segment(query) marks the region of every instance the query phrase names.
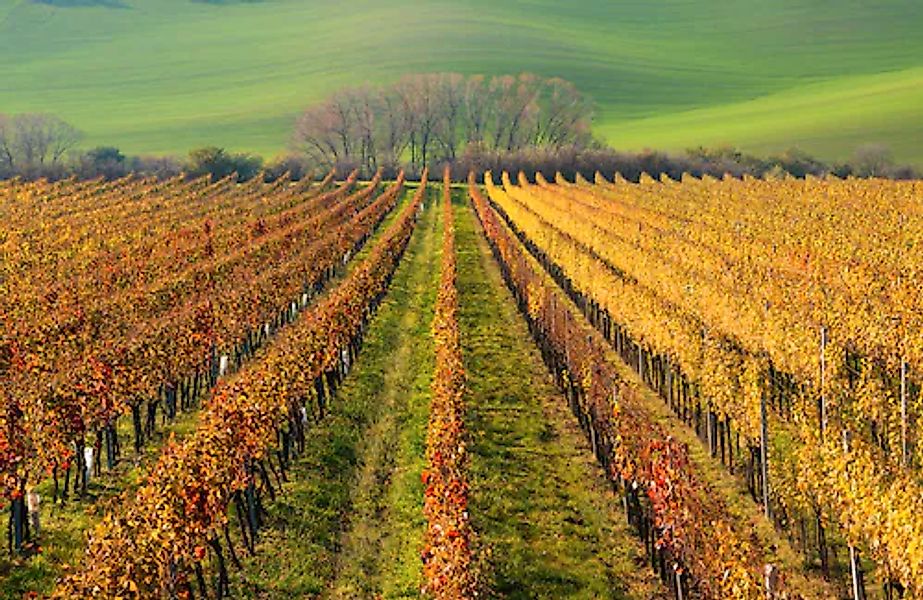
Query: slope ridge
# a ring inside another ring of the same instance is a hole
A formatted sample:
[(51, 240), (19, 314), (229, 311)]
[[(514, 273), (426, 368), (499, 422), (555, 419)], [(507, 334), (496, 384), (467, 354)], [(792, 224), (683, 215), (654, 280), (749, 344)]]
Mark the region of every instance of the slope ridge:
[[(897, 126), (919, 123), (919, 113), (905, 110), (914, 94), (881, 95), (881, 114), (852, 114), (834, 100), (828, 111), (861, 119), (847, 136), (826, 125), (802, 134), (779, 133), (779, 120), (805, 120), (785, 94), (818, 93), (816, 102), (825, 102), (824, 85), (854, 86), (867, 76), (906, 74), (905, 87), (917, 83), (916, 70), (923, 67), (923, 4), (909, 0), (884, 0), (872, 6), (857, 0), (777, 1), (664, 0), (660, 2), (585, 0), (578, 4), (533, 0), (511, 4), (474, 0), (423, 2), (412, 0), (358, 0), (345, 7), (333, 1), (270, 0), (224, 3), (183, 0), (106, 0), (103, 4), (60, 7), (52, 3), (74, 0), (0, 0), (0, 111), (47, 111), (59, 114), (88, 133), (87, 144), (112, 143), (129, 152), (180, 152), (209, 143), (270, 155), (284, 150), (293, 117), (303, 106), (342, 86), (391, 81), (407, 72), (452, 71), (493, 74), (529, 71), (568, 78), (596, 100), (599, 135), (613, 143), (674, 148), (721, 139), (749, 149), (772, 150), (798, 143), (836, 159), (849, 153), (856, 142), (881, 141), (893, 145), (899, 158), (923, 163), (923, 150), (912, 143), (920, 128)], [(741, 122), (738, 113), (748, 102), (775, 104), (771, 114), (750, 114)], [(716, 131), (704, 140), (698, 116), (714, 124)], [(721, 127), (726, 114), (733, 127)]]

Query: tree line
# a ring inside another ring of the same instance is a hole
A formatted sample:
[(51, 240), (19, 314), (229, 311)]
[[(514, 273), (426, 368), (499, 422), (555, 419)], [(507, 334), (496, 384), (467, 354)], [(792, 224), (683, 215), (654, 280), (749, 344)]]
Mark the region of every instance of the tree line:
[(412, 171), (419, 171), (423, 166), (455, 162), (464, 154), (472, 151), (513, 152), (529, 148), (555, 149), (587, 146), (592, 143), (591, 132), (592, 105), (572, 83), (559, 78), (543, 78), (529, 73), (489, 77), (478, 75), (466, 77), (456, 73), (410, 74), (389, 86), (349, 88), (335, 93), (322, 102), (306, 109), (297, 120), (292, 139), (292, 148), (316, 164), (348, 172), (355, 167), (371, 173), (380, 168), (392, 171), (407, 160)]
[(617, 150), (592, 137), (592, 103), (568, 81), (529, 74), (492, 76), (437, 73), (408, 75), (390, 85), (346, 88), (305, 109), (294, 122), (289, 153), (267, 162), (257, 155), (231, 152), (217, 146), (194, 149), (186, 156), (126, 156), (118, 148), (107, 146), (80, 150), (81, 132), (56, 116), (44, 114), (0, 115), (0, 178), (118, 178), (132, 173), (164, 178), (177, 175), (225, 177), (236, 173), (239, 181), (259, 176), (271, 181), (287, 173), (293, 179), (333, 168), (344, 174), (358, 168), (367, 178), (381, 168), (385, 177), (394, 177), (402, 168), (409, 177), (417, 177), (424, 167), (438, 168), (447, 164), (458, 177), (472, 171), (542, 172), (547, 178), (559, 171), (571, 179), (577, 172), (590, 179), (597, 170), (608, 175), (618, 172), (633, 181), (642, 173), (677, 178), (684, 173), (719, 176), (826, 175), (907, 179), (923, 177), (914, 167), (896, 164), (886, 146), (871, 144), (858, 148), (848, 161), (831, 163), (794, 149), (769, 156), (758, 156), (730, 148), (695, 148), (677, 154), (651, 150), (628, 152)]

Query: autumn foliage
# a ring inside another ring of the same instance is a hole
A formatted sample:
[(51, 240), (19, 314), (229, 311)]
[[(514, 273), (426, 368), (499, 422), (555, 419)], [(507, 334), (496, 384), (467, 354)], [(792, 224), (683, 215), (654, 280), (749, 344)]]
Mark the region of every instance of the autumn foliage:
[(196, 431), (179, 443), (169, 442), (141, 488), (124, 502), (123, 509), (110, 513), (92, 533), (84, 566), (65, 580), (56, 593), (56, 597), (126, 597), (147, 598), (190, 595), (190, 573), (198, 572), (204, 559), (222, 561), (220, 540), (229, 520), (228, 505), (242, 494), (249, 499), (257, 486), (267, 484), (264, 465), (271, 466), (284, 436), (304, 436), (302, 410), (316, 402), (323, 407), (323, 380), (342, 370), (346, 354), (352, 357), (369, 316), (383, 296), (415, 225), (425, 184), (367, 256), (344, 281), (283, 330), (265, 352), (229, 380), (221, 382), (203, 409)]
[(424, 485), (424, 512), (427, 522), (423, 560), (423, 593), (428, 597), (451, 599), (473, 598), (477, 592), (477, 574), (472, 555), (473, 534), (468, 515), (468, 491), (464, 396), (465, 378), (460, 346), (458, 320), (458, 294), (456, 286), (456, 255), (450, 172), (446, 169), (444, 179), (443, 211), (444, 217), (441, 275), (433, 327), (436, 351), (436, 364), (432, 386), (433, 392), (426, 442), (427, 466), (422, 476)]
[(718, 495), (696, 473), (685, 446), (673, 439), (660, 423), (635, 400), (636, 389), (621, 377), (607, 355), (605, 340), (593, 330), (554, 282), (549, 278), (471, 180), (470, 192), (478, 215), (506, 279), (527, 319), (547, 362), (589, 437), (594, 450), (613, 480), (619, 484), (632, 508), (632, 519), (655, 539), (649, 549), (669, 565), (663, 574), (666, 584), (697, 590), (703, 597), (718, 599), (763, 599), (761, 575), (763, 570), (760, 553), (736, 525)]
[(7, 184), (12, 201), (2, 203), (8, 266), (15, 275), (6, 280), (0, 356), (5, 356), (1, 374), (16, 406), (7, 412), (17, 451), (1, 465), (8, 493), (52, 474), (67, 476), (81, 446), (94, 444), (98, 451), (107, 437), (114, 436), (116, 419), (133, 412), (137, 448), (152, 431), (157, 410), (172, 414), (177, 409), (166, 400), (180, 387), (191, 397), (213, 383), (218, 355), (242, 355), (269, 321), (272, 330), (284, 321), (289, 302), (322, 283), (329, 268), (353, 245), (346, 238), (320, 240), (320, 233), (349, 223), (372, 202), (379, 181), (351, 196), (355, 173), (339, 189), (328, 191), (333, 172), (320, 185), (252, 182), (239, 187), (229, 180), (158, 181), (127, 179), (116, 182)]
[[(533, 185), (521, 173), (515, 186), (505, 174), (502, 188), (487, 182), (491, 199), (560, 271), (600, 330), (611, 333), (616, 346), (682, 418), (706, 432), (713, 454), (719, 449), (731, 469), (752, 469), (746, 454), (760, 456), (761, 403), (774, 413), (772, 429), (792, 440), (785, 450), (768, 449), (768, 507), (777, 523), (797, 534), (799, 520), (817, 521), (822, 569), (829, 571), (824, 529), (837, 532), (852, 549), (863, 552), (880, 566), (880, 580), (923, 594), (923, 555), (916, 550), (923, 528), (919, 504), (923, 491), (918, 481), (918, 425), (920, 421), (920, 290), (918, 280), (910, 276), (919, 261), (916, 245), (919, 182), (820, 179), (768, 181), (684, 177), (683, 182), (645, 177), (634, 185), (617, 176), (614, 184), (597, 174), (595, 184), (582, 180), (550, 183), (538, 174)], [(744, 454), (735, 456), (731, 430), (738, 434)]]

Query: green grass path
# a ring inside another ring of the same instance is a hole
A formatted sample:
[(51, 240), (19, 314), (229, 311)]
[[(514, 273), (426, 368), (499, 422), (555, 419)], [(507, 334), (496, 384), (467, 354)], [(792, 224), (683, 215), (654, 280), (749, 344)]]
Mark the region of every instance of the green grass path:
[(627, 528), (619, 506), (565, 402), (554, 387), (483, 238), (470, 207), (456, 207), (459, 265), (460, 322), (464, 360), (468, 376), (469, 429), (471, 437), (470, 511), (473, 524), (488, 552), (488, 571), (492, 573), (491, 591), (499, 598), (657, 598), (663, 591), (645, 566), (641, 548)]
[(385, 300), (369, 326), (361, 355), (330, 406), (331, 413), (309, 433), (306, 451), (291, 469), (285, 493), (268, 506), (268, 516), (256, 556), (245, 563), (245, 583), (238, 573), (236, 587), (246, 598), (330, 598), (419, 597), (420, 550), (424, 528), (420, 474), (425, 463), (425, 439), (434, 356), (430, 331), (439, 274), (442, 222), (439, 205), (430, 198)]

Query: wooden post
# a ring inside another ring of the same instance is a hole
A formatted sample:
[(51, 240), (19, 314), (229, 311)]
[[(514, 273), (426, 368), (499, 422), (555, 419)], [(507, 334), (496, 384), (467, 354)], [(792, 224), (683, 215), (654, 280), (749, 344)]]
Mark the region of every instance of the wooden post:
[(12, 534), (11, 540), (12, 542), (12, 548), (18, 553), (23, 551), (26, 540), (26, 528), (25, 524), (26, 518), (26, 508), (24, 498), (21, 496), (12, 500), (11, 504), (12, 518), (11, 516)]
[(708, 440), (708, 451), (714, 459), (715, 455), (715, 440), (714, 429), (715, 413), (710, 407), (707, 413), (705, 413), (705, 436)]
[(769, 497), (768, 462), (768, 428), (767, 417), (766, 396), (765, 392), (761, 392), (760, 405), (761, 429), (760, 433), (761, 451), (761, 459), (762, 487), (764, 508), (764, 512), (768, 520), (772, 518)]
[(849, 547), (850, 569), (852, 580), (852, 596), (853, 600), (864, 600), (864, 595), (860, 595), (861, 586), (860, 588), (858, 559), (857, 552), (854, 546), (850, 545)]
[(822, 325), (821, 330), (820, 357), (820, 382), (821, 386), (820, 393), (820, 409), (819, 411), (821, 440), (827, 427), (826, 383), (826, 361), (827, 331), (826, 327)]
[(902, 448), (902, 464), (905, 468), (909, 466), (910, 462), (907, 421), (908, 421), (907, 376), (907, 365), (906, 361), (902, 359), (901, 365), (900, 395), (901, 399), (901, 412), (902, 424), (901, 428)]

